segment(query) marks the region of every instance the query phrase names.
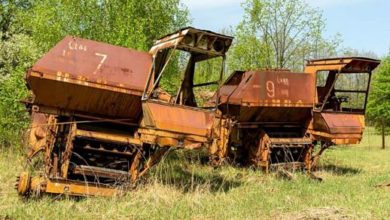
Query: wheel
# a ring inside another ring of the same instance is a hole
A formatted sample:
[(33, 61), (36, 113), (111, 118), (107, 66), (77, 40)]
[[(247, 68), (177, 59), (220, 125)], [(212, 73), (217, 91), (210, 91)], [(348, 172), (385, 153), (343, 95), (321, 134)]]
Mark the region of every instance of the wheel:
[(24, 196), (28, 195), (30, 189), (31, 177), (29, 173), (27, 172), (23, 172), (17, 177), (17, 181), (15, 187), (16, 188), (19, 195)]

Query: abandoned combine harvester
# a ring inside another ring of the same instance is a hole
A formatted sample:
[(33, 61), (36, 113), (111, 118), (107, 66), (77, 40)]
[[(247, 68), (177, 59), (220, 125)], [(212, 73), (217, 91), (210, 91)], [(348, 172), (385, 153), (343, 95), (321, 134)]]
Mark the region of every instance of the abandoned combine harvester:
[[(225, 121), (218, 113), (217, 108), (203, 108), (194, 106), (194, 97), (193, 88), (212, 84), (220, 85), (223, 74), (223, 67), (218, 80), (199, 85), (194, 85), (195, 65), (199, 62), (214, 58), (220, 58), (222, 68), (225, 60), (225, 54), (231, 45), (232, 37), (192, 28), (186, 28), (158, 40), (148, 53), (141, 52), (97, 42), (73, 37), (66, 37), (38, 61), (26, 75), (27, 84), (33, 96), (27, 105), (31, 112), (33, 120), (30, 139), (31, 147), (29, 154), (30, 158), (43, 151), (44, 168), (42, 172), (33, 176), (28, 172), (23, 172), (18, 178), (16, 187), (20, 195), (38, 194), (42, 193), (76, 195), (95, 195), (110, 196), (118, 193), (120, 188), (129, 187), (163, 157), (171, 147), (195, 149), (204, 146), (211, 149), (226, 149), (218, 146), (225, 144), (228, 137), (223, 125)], [(161, 88), (160, 82), (178, 50), (185, 52), (189, 58), (183, 81), (175, 100)]]
[[(31, 177), (27, 171), (21, 174), (18, 181), (18, 192), (23, 195), (35, 192), (59, 193), (100, 195), (112, 195), (116, 190), (104, 186), (124, 183), (136, 178), (135, 168), (146, 169), (146, 161), (155, 154), (154, 149), (148, 149), (148, 155), (142, 155), (148, 159), (140, 161), (138, 152), (145, 154), (146, 149), (151, 146), (142, 146), (141, 142), (134, 132), (142, 115), (141, 98), (143, 90), (152, 61), (151, 55), (145, 53), (83, 39), (71, 37), (66, 37), (39, 60), (26, 75), (27, 84), (33, 96), (28, 106), (32, 112), (33, 120), (30, 139), (32, 147), (28, 156), (37, 155), (40, 151), (44, 151), (44, 172)], [(31, 141), (35, 139), (40, 141)]]
[[(344, 72), (367, 72), (369, 76), (380, 61), (360, 58), (309, 61), (305, 73), (293, 73), (287, 70), (274, 70), (234, 72), (223, 85), (222, 78), (224, 73), (225, 55), (232, 43), (233, 37), (188, 27), (159, 39), (148, 53), (67, 36), (38, 61), (25, 76), (33, 97), (27, 104), (32, 116), (29, 159), (42, 152), (44, 167), (33, 175), (24, 171), (18, 178), (16, 186), (19, 194), (25, 196), (42, 193), (74, 195), (78, 196), (91, 195), (111, 196), (120, 193), (122, 189), (129, 188), (166, 154), (173, 148), (199, 149), (203, 147), (208, 149), (211, 165), (218, 165), (225, 161), (236, 161), (244, 165), (252, 165), (268, 170), (274, 167), (290, 167), (310, 170), (325, 148), (334, 144), (359, 142), (364, 124), (364, 110), (357, 111), (333, 104), (344, 99), (336, 96), (335, 86), (338, 75)], [(221, 66), (216, 73), (209, 75), (218, 77), (207, 82), (199, 81), (197, 66), (212, 59)], [(172, 71), (171, 65), (178, 62), (186, 67), (181, 82), (173, 96), (161, 81), (180, 78), (180, 73)], [(334, 114), (348, 115), (356, 126), (350, 131), (348, 121), (341, 125), (328, 120)], [(317, 74), (326, 70), (330, 71), (324, 88), (316, 87)], [(203, 87), (216, 90), (214, 96), (204, 102), (199, 99)], [(316, 140), (324, 143), (319, 154), (313, 157), (313, 148)], [(348, 132), (352, 132), (354, 138), (350, 140)], [(367, 96), (369, 79), (365, 91)]]
[[(231, 119), (233, 125), (230, 131), (229, 148), (224, 151), (227, 157), (244, 165), (249, 165), (262, 168), (267, 171), (271, 169), (280, 167), (292, 169), (298, 169), (303, 168), (309, 171), (315, 166), (320, 156), (329, 146), (343, 144), (355, 144), (361, 141), (364, 128), (364, 117), (372, 71), (379, 65), (380, 60), (356, 57), (309, 60), (304, 73), (294, 73), (287, 70), (236, 71), (228, 78), (220, 89), (220, 101), (218, 105), (224, 116)], [(313, 152), (316, 143), (320, 143), (320, 148), (317, 153)]]

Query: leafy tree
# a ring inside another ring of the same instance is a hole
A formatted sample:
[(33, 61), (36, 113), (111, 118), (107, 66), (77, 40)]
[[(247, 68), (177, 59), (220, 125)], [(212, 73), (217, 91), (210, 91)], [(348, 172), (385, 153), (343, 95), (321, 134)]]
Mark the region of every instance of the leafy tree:
[(368, 116), (371, 121), (375, 124), (376, 128), (381, 129), (383, 123), (387, 130), (387, 134), (390, 130), (390, 70), (390, 51), (386, 58), (382, 60), (381, 65), (378, 67), (373, 75), (373, 80), (370, 93), (369, 98), (367, 109)]
[(268, 57), (272, 56), (272, 52), (267, 44), (256, 37), (255, 30), (249, 28), (244, 24), (242, 23), (238, 25), (236, 32), (235, 39), (232, 47), (229, 52), (228, 60), (228, 68), (230, 72), (237, 70), (251, 70), (263, 67), (268, 67), (272, 66)]
[(339, 40), (337, 36), (332, 40), (327, 40), (322, 37), (322, 32), (325, 26), (322, 12), (309, 6), (304, 0), (247, 0), (243, 5), (245, 11), (243, 20), (239, 25), (236, 31), (236, 44), (232, 51), (233, 60), (229, 62), (232, 68), (248, 69), (261, 68), (283, 68), (302, 69), (305, 59), (317, 58), (331, 54), (335, 54)]
[(29, 31), (36, 42), (45, 50), (49, 49), (66, 35), (73, 35), (81, 37), (136, 49), (147, 51), (156, 39), (177, 29), (188, 23), (188, 11), (185, 7), (181, 5), (179, 0), (152, 0), (146, 1), (130, 0), (126, 1), (94, 0), (69, 1), (65, 0), (53, 1), (49, 0), (35, 1), (30, 10), (24, 12), (19, 18), (23, 20), (24, 29)]
[(0, 36), (2, 41), (9, 39), (13, 33), (19, 33), (22, 31), (16, 27), (19, 27), (16, 25), (14, 25), (17, 21), (17, 15), (20, 11), (29, 9), (31, 6), (31, 2), (28, 0), (0, 0), (0, 31), (1, 35)]

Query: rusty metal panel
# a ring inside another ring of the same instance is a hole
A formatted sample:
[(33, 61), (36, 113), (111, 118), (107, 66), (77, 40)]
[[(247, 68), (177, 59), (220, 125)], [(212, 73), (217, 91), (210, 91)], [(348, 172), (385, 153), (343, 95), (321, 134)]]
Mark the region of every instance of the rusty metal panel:
[(32, 186), (33, 190), (35, 188), (37, 189), (33, 191), (38, 191), (40, 190), (47, 193), (60, 194), (79, 196), (113, 196), (118, 195), (121, 193), (119, 189), (102, 186), (102, 184), (97, 184), (89, 183), (88, 185), (84, 182), (70, 181), (47, 180), (45, 182), (46, 187), (41, 187), (40, 185), (36, 186)]
[[(265, 107), (269, 106), (276, 107), (312, 107), (314, 103), (315, 93), (315, 89), (313, 76), (309, 74), (299, 73), (293, 73), (289, 71), (284, 71), (267, 70), (263, 71), (251, 71), (243, 73), (242, 79), (238, 85), (226, 85), (221, 88), (221, 102), (231, 104), (246, 106), (261, 106)], [(235, 74), (241, 74), (239, 71)]]
[(252, 122), (273, 123), (299, 123), (304, 125), (307, 120), (311, 118), (311, 108), (291, 107), (244, 107), (246, 106), (240, 108), (238, 120), (241, 122)]
[(144, 117), (143, 121), (143, 125), (147, 127), (152, 127), (155, 129), (159, 130), (191, 135), (210, 136), (212, 128), (214, 116), (214, 112), (212, 111), (199, 109), (185, 106), (175, 105), (171, 105), (163, 103), (149, 101), (143, 103)]
[(88, 115), (92, 115), (116, 118), (122, 118), (135, 119), (139, 118), (142, 112), (141, 107), (141, 100), (139, 96), (126, 93), (120, 92), (72, 83), (41, 78), (33, 76), (28, 78), (29, 85), (35, 95), (34, 104), (42, 106), (52, 107), (60, 109), (72, 111)]
[(370, 72), (376, 68), (380, 63), (380, 62), (381, 61), (372, 59), (364, 58), (355, 58), (347, 65), (346, 65), (342, 72), (347, 73), (353, 73), (366, 72)]
[(136, 51), (121, 47), (114, 46), (103, 43), (72, 37), (66, 37), (61, 41), (37, 62), (28, 73), (26, 77), (28, 84), (34, 95), (34, 104), (42, 106), (52, 107), (64, 110), (86, 113), (87, 114), (120, 118), (131, 118), (136, 119), (140, 117), (142, 111), (140, 97), (142, 94), (152, 62), (152, 57), (148, 53)]
[(232, 43), (233, 37), (205, 30), (198, 29), (191, 27), (186, 27), (174, 33), (165, 36), (156, 41), (155, 45), (150, 49), (150, 53), (155, 54), (157, 51), (172, 47), (182, 50), (210, 55), (211, 56), (219, 56), (225, 54), (228, 50)]
[(314, 130), (326, 132), (330, 134), (362, 134), (364, 127), (364, 122), (362, 122), (361, 117), (362, 115), (353, 114), (333, 113), (324, 113), (314, 112)]
[(305, 68), (305, 73), (310, 73), (314, 74), (318, 71), (324, 70), (331, 71), (339, 71), (344, 73), (369, 72), (373, 70), (380, 64), (380, 60), (373, 59), (364, 57), (340, 57), (338, 58), (327, 58), (323, 59), (309, 60)]
[(57, 76), (94, 83), (133, 90), (143, 91), (152, 61), (152, 58), (150, 54), (104, 43), (68, 36), (62, 40), (38, 61), (32, 66), (32, 71), (42, 73), (51, 74)]

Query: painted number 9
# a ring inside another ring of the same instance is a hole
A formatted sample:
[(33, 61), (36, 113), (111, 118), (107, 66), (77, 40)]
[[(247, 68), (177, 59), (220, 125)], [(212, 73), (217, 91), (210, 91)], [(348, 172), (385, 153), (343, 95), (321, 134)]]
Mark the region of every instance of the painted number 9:
[(268, 97), (273, 98), (275, 97), (275, 89), (274, 82), (272, 81), (267, 81), (266, 84), (266, 88)]

